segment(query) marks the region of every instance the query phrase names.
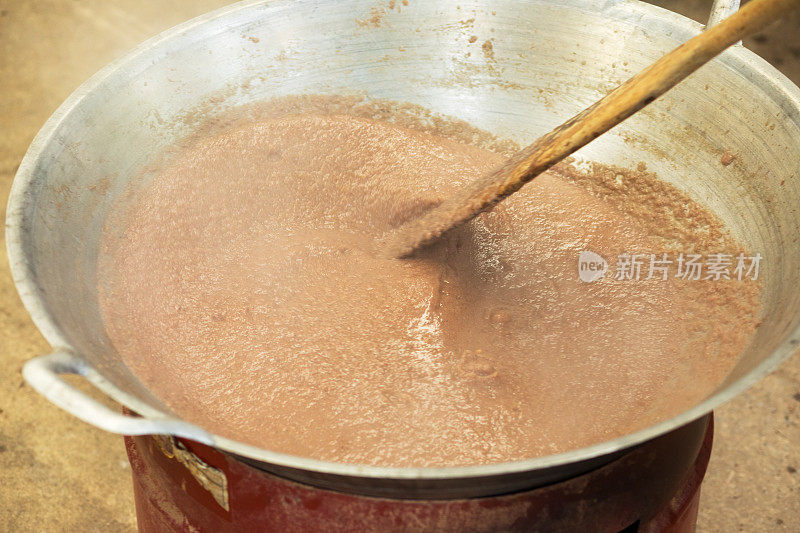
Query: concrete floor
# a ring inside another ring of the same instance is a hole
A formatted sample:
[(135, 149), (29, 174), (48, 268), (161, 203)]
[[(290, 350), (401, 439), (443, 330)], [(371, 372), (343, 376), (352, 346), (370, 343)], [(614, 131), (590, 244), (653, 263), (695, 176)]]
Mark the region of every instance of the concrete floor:
[[(24, 383), (19, 372), (25, 360), (49, 350), (21, 306), (13, 286), (4, 254), (0, 254), (0, 358), (5, 369), (0, 375), (0, 531), (124, 531), (136, 528), (129, 470), (121, 438), (92, 428), (49, 404)], [(227, 3), (219, 0), (36, 0), (0, 0), (0, 205), (4, 207), (14, 173), (32, 137), (63, 99), (100, 67), (148, 37), (179, 22)], [(715, 447), (702, 498), (699, 529), (705, 532), (754, 531), (800, 531), (800, 354), (746, 393), (718, 410)], [(787, 19), (747, 44), (800, 84), (800, 15)], [(689, 0), (662, 0), (656, 3), (702, 21), (711, 1)]]

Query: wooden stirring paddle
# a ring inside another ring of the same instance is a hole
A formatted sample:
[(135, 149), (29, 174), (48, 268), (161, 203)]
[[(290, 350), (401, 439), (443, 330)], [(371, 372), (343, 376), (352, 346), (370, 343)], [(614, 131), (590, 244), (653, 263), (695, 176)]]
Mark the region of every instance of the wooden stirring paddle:
[(410, 221), (388, 236), (382, 245), (391, 257), (407, 257), (419, 248), (430, 244), (447, 231), (470, 220), (478, 214), (490, 209), (537, 176), (649, 104), (727, 48), (745, 37), (758, 31), (800, 6), (800, 0), (752, 0), (736, 13), (675, 49), (618, 87), (602, 99), (514, 155), (503, 165), (477, 179), (455, 195), (417, 219)]

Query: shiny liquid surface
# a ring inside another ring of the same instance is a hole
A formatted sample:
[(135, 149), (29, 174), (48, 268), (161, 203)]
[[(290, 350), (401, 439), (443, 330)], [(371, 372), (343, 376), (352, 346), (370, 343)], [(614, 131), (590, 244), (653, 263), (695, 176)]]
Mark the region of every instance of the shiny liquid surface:
[(608, 173), (580, 177), (565, 167), (544, 174), (505, 202), (412, 259), (392, 259), (377, 251), (380, 238), (504, 160), (501, 154), (406, 127), (349, 115), (300, 114), (240, 122), (187, 144), (153, 173), (153, 180), (124, 200), (106, 225), (98, 279), (104, 319), (113, 344), (139, 378), (182, 417), (217, 433), (275, 451), (340, 462), (396, 466), (437, 466), (493, 463), (554, 453), (610, 439), (670, 417), (702, 400), (722, 381), (746, 345), (758, 319), (758, 286), (738, 281), (683, 281), (674, 277), (633, 280), (602, 279), (588, 284), (578, 278), (577, 262), (580, 251), (591, 250), (611, 260), (622, 254), (733, 249), (715, 219), (677, 194), (664, 195), (662, 189), (619, 185), (637, 176), (621, 174), (599, 188)]

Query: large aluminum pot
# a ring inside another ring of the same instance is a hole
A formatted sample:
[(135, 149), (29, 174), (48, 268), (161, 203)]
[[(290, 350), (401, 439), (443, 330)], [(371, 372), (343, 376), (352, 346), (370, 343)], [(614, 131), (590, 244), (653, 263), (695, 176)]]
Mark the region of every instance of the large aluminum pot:
[[(152, 39), (96, 74), (63, 104), (38, 134), (18, 170), (7, 211), (7, 243), (14, 279), (26, 307), (55, 352), (27, 363), (23, 375), (40, 393), (83, 420), (110, 431), (127, 434), (165, 433), (190, 438), (232, 453), (266, 469), (321, 485), (376, 494), (423, 496), (471, 496), (505, 493), (573, 475), (605, 462), (620, 452), (699, 418), (771, 371), (800, 344), (800, 293), (798, 281), (800, 211), (800, 90), (759, 57), (737, 45), (655, 104), (581, 151), (582, 157), (628, 167), (645, 160), (649, 168), (713, 210), (727, 223), (733, 235), (762, 256), (764, 321), (727, 381), (705, 401), (672, 419), (622, 437), (568, 453), (494, 465), (444, 468), (386, 468), (324, 462), (281, 454), (230, 440), (180, 420), (133, 376), (108, 341), (98, 310), (95, 276), (99, 231), (110, 205), (142, 167), (166, 147), (191, 131), (196, 118), (280, 95), (309, 93), (357, 94), (371, 98), (407, 101), (525, 144), (549, 130), (664, 53), (703, 30), (700, 24), (659, 8), (632, 0), (453, 0), (396, 2), (394, 9), (373, 0), (242, 2), (193, 20)], [(106, 408), (59, 379), (59, 373), (81, 374), (112, 398), (143, 416), (136, 419)], [(739, 154), (733, 165), (721, 166), (719, 157), (728, 148)]]

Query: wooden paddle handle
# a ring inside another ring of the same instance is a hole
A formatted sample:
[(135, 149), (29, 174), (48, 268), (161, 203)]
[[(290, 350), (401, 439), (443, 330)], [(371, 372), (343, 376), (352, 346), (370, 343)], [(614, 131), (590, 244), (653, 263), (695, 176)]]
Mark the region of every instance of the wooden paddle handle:
[(495, 205), (541, 173), (648, 105), (728, 47), (759, 30), (800, 6), (800, 0), (752, 0), (733, 15), (678, 47), (621, 85), (597, 102), (513, 156), (503, 165), (472, 183), (463, 190), (423, 216), (402, 227), (386, 241), (391, 256), (402, 257), (431, 242), (447, 230), (464, 222)]

